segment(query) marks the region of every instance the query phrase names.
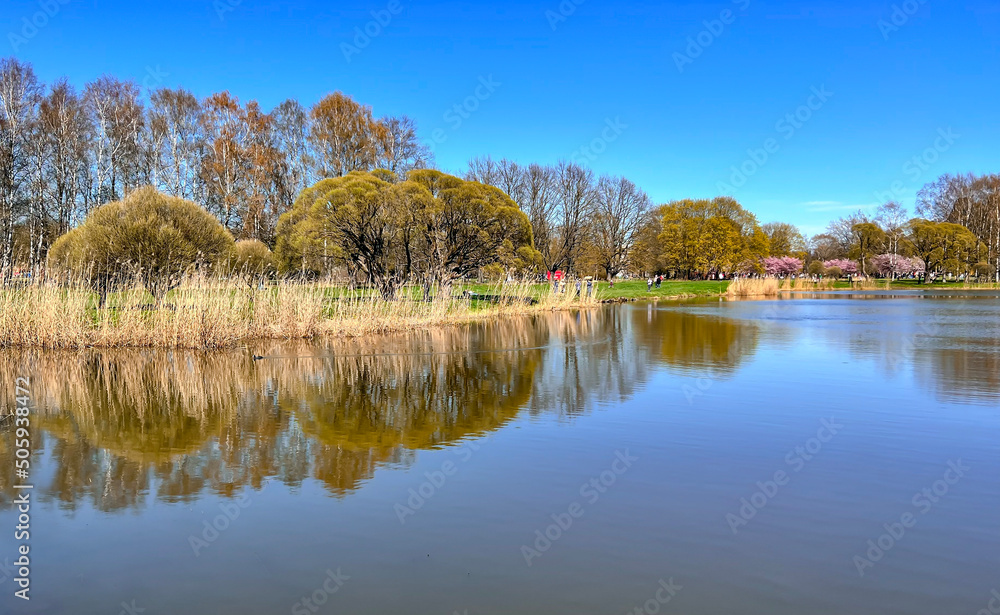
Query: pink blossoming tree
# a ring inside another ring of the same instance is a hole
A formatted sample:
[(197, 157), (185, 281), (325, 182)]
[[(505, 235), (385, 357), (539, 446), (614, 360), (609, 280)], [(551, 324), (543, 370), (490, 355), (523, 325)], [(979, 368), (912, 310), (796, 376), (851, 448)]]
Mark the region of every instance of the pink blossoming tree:
[(762, 262), (766, 275), (780, 277), (797, 275), (803, 270), (803, 261), (793, 257), (766, 257)]

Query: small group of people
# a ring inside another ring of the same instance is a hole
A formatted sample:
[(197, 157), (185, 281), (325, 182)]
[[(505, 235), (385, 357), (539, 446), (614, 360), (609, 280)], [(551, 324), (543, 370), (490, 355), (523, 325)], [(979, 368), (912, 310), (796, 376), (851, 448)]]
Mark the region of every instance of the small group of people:
[[(582, 279), (577, 279), (575, 284), (576, 296), (580, 297), (583, 291), (584, 281), (586, 284), (586, 297), (591, 297), (594, 292), (594, 282), (593, 277), (589, 276), (581, 280)], [(566, 293), (567, 280), (561, 277), (553, 282), (553, 294)]]
[(663, 276), (658, 274), (655, 278), (651, 277), (647, 279), (647, 292), (651, 291), (654, 285), (658, 290), (661, 286), (663, 281)]

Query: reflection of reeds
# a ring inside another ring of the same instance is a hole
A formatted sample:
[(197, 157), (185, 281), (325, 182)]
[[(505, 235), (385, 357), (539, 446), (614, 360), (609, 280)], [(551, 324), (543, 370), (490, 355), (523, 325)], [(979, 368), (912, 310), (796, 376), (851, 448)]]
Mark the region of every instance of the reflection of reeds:
[[(51, 490), (56, 498), (69, 503), (87, 493), (111, 509), (136, 499), (123, 491), (148, 489), (144, 476), (157, 475), (161, 496), (179, 500), (206, 489), (232, 494), (244, 485), (259, 486), (269, 475), (294, 484), (312, 475), (338, 494), (356, 488), (379, 464), (405, 462), (412, 450), (444, 446), (494, 430), (513, 418), (530, 398), (541, 350), (549, 335), (548, 320), (573, 321), (571, 313), (555, 313), (548, 318), (498, 319), (471, 327), (439, 327), (374, 337), (327, 338), (309, 343), (294, 341), (258, 341), (248, 348), (208, 353), (194, 350), (90, 349), (75, 352), (12, 348), (0, 352), (0, 414), (8, 412), (16, 376), (31, 375), (37, 447), (50, 440), (57, 469)], [(0, 432), (0, 463), (14, 464), (10, 439)], [(7, 486), (0, 487), (0, 502), (8, 495)]]
[(596, 303), (596, 297), (577, 297), (570, 288), (563, 294), (537, 294), (536, 287), (528, 283), (503, 283), (483, 294), (458, 294), (445, 287), (426, 302), (405, 291), (395, 300), (388, 301), (370, 293), (353, 293), (316, 283), (281, 282), (274, 284), (246, 283), (240, 280), (219, 280), (197, 277), (188, 279), (157, 303), (140, 284), (128, 286), (108, 295), (107, 304), (99, 307), (96, 293), (80, 284), (35, 283), (26, 286), (0, 288), (0, 346), (78, 349), (88, 347), (226, 348), (253, 339), (306, 339), (324, 335), (353, 336), (409, 330)]
[[(484, 321), (469, 326), (431, 327), (377, 336), (327, 337), (311, 340), (259, 340), (240, 348), (210, 352), (186, 349), (91, 349), (59, 351), (24, 348), (0, 350), (0, 416), (13, 401), (16, 376), (31, 376), (33, 445), (45, 453), (53, 478), (40, 492), (70, 509), (86, 498), (105, 511), (142, 505), (147, 492), (170, 501), (189, 501), (206, 491), (229, 495), (272, 478), (294, 486), (313, 478), (337, 495), (355, 489), (381, 465), (407, 463), (419, 449), (444, 447), (497, 430), (523, 412), (572, 415), (603, 401), (625, 399), (642, 386), (660, 355), (682, 368), (711, 361), (735, 361), (732, 355), (751, 352), (756, 340), (727, 325), (719, 335), (701, 329), (715, 320), (651, 307), (649, 311), (593, 310), (561, 311)], [(13, 466), (13, 434), (0, 431), (0, 466)], [(0, 482), (0, 505), (14, 496), (10, 485)]]

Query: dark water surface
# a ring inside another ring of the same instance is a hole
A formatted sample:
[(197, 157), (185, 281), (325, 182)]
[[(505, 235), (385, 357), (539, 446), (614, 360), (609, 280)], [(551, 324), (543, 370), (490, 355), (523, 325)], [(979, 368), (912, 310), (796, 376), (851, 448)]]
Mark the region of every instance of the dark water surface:
[[(278, 343), (223, 353), (126, 351), (0, 352), (0, 390), (6, 412), (17, 376), (30, 375), (36, 406), (32, 431), (31, 602), (17, 601), (7, 567), (0, 568), (0, 613), (92, 614), (145, 613), (561, 614), (630, 612), (704, 614), (973, 614), (988, 608), (1000, 576), (1000, 294), (859, 293), (779, 301), (633, 305), (363, 340), (303, 345)], [(14, 435), (8, 425), (0, 435), (0, 562), (15, 559)]]

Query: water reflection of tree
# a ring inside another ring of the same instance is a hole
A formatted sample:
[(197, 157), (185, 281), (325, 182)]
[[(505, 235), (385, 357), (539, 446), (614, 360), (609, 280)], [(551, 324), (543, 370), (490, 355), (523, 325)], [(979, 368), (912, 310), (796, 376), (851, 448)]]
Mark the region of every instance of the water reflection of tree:
[(995, 327), (996, 312), (991, 309), (982, 309), (974, 303), (958, 302), (953, 298), (931, 296), (918, 300), (910, 299), (859, 315), (849, 328), (830, 328), (826, 333), (832, 344), (843, 344), (846, 335), (848, 350), (856, 359), (873, 361), (880, 373), (893, 377), (911, 371), (918, 386), (931, 390), (941, 400), (964, 403), (995, 403), (1000, 400), (1000, 344)]
[(659, 365), (702, 376), (724, 377), (735, 372), (745, 359), (756, 351), (760, 330), (755, 324), (719, 316), (694, 314), (682, 309), (658, 307), (651, 304), (628, 306), (613, 310), (583, 312), (558, 318), (539, 319), (535, 326), (547, 329), (550, 345), (545, 349), (529, 407), (534, 412), (557, 412), (566, 416), (588, 411), (594, 404), (627, 399), (648, 381), (653, 367)]
[(667, 365), (685, 373), (701, 376), (723, 377), (735, 373), (745, 360), (755, 354), (760, 338), (760, 328), (755, 322), (725, 317), (721, 315), (694, 313), (688, 310), (674, 307), (632, 312), (635, 327), (639, 330), (637, 337), (656, 347), (659, 359)]
[[(3, 390), (20, 372), (33, 374), (33, 394), (39, 406), (35, 416), (35, 445), (40, 451), (44, 435), (54, 474), (44, 496), (69, 509), (86, 500), (102, 511), (140, 506), (148, 494), (169, 501), (192, 501), (206, 491), (229, 496), (249, 486), (258, 489), (271, 476), (295, 487), (311, 477), (335, 494), (347, 493), (372, 476), (379, 464), (408, 464), (416, 450), (441, 447), (503, 427), (521, 411), (570, 415), (585, 411), (596, 403), (626, 399), (649, 379), (652, 366), (662, 361), (677, 367), (730, 370), (756, 345), (756, 328), (678, 311), (626, 308), (551, 314), (466, 327), (443, 328), (375, 338), (324, 341), (318, 344), (275, 343), (252, 349), (271, 358), (253, 362), (250, 349), (225, 353), (138, 351), (92, 351), (71, 354), (33, 351), (0, 353), (0, 395), (11, 400), (13, 392)], [(0, 433), (0, 464), (12, 464), (13, 443), (10, 432)], [(11, 496), (10, 485), (3, 485), (2, 497)]]
[[(294, 486), (309, 477), (322, 481), (334, 494), (349, 491), (371, 476), (379, 463), (406, 463), (414, 449), (442, 446), (498, 428), (516, 414), (530, 396), (540, 350), (506, 351), (542, 345), (534, 330), (521, 331), (512, 323), (495, 323), (481, 327), (443, 329), (369, 340), (330, 341), (321, 346), (273, 345), (261, 351), (282, 357), (253, 362), (249, 351), (219, 354), (184, 352), (96, 351), (77, 354), (26, 352), (0, 352), (0, 373), (5, 387), (18, 373), (33, 373), (33, 393), (39, 407), (34, 416), (35, 450), (42, 450), (42, 433), (51, 436), (48, 451), (54, 474), (45, 496), (70, 509), (87, 499), (102, 511), (137, 506), (152, 489), (160, 499), (188, 501), (205, 491), (231, 495), (246, 486), (260, 487), (271, 475)], [(9, 429), (0, 434), (0, 463), (13, 465), (13, 437)], [(10, 484), (1, 485), (4, 499), (12, 495)], [(12, 399), (12, 391), (0, 390), (5, 399)]]
[(568, 313), (534, 319), (531, 324), (549, 344), (544, 350), (528, 407), (533, 414), (556, 413), (561, 416), (583, 413), (596, 403), (629, 397), (637, 387), (648, 379), (650, 360), (645, 349), (638, 346), (633, 332), (629, 328), (629, 320), (622, 317), (622, 310), (602, 310)]
[(980, 339), (974, 342), (970, 340), (952, 340), (950, 344), (939, 347), (930, 347), (917, 352), (914, 368), (916, 380), (931, 388), (938, 397), (946, 401), (996, 404), (1000, 399), (1000, 340), (995, 339), (985, 340)]

